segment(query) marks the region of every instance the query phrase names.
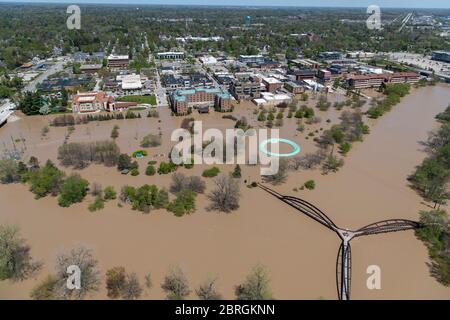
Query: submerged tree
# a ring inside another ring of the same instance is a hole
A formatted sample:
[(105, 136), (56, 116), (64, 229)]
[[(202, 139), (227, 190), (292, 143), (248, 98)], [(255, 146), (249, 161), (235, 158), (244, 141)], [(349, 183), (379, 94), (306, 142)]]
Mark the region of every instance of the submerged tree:
[[(56, 270), (57, 284), (55, 287), (55, 296), (59, 299), (81, 299), (97, 291), (98, 291), (100, 283), (100, 274), (97, 260), (94, 258), (92, 250), (82, 245), (78, 245), (68, 251), (58, 254), (56, 260)], [(81, 272), (81, 288), (74, 290), (69, 289), (67, 285), (67, 280), (70, 275), (67, 271), (67, 268), (73, 265), (77, 266)]]
[(15, 281), (23, 280), (33, 275), (42, 267), (42, 263), (33, 260), (30, 254), (30, 246), (26, 244), (25, 240), (20, 237), (18, 226), (0, 225), (0, 280), (4, 280), (9, 279)]
[(222, 299), (222, 295), (218, 292), (216, 286), (217, 278), (209, 278), (204, 282), (202, 283), (196, 291), (195, 291), (198, 297), (202, 300), (220, 300)]
[(189, 295), (191, 291), (189, 288), (188, 281), (185, 275), (180, 267), (175, 267), (170, 269), (168, 274), (165, 276), (163, 284), (161, 286), (163, 290), (167, 293), (167, 298), (170, 300), (181, 300), (185, 298)]
[(431, 275), (437, 279), (442, 284), (446, 286), (450, 286), (450, 220), (447, 214), (444, 210), (434, 210), (430, 211), (424, 211), (420, 212), (420, 222), (423, 227), (416, 229), (416, 236), (423, 241), (428, 249), (428, 251), (431, 261), (428, 265), (429, 266)]
[(222, 175), (215, 179), (215, 183), (216, 187), (208, 196), (210, 202), (209, 210), (216, 210), (224, 212), (229, 212), (235, 210), (239, 208), (240, 190), (239, 186), (239, 182), (235, 179), (228, 175)]
[(269, 300), (273, 299), (269, 284), (270, 280), (266, 268), (261, 265), (256, 265), (253, 269), (244, 282), (236, 287), (235, 292), (236, 296), (238, 300)]

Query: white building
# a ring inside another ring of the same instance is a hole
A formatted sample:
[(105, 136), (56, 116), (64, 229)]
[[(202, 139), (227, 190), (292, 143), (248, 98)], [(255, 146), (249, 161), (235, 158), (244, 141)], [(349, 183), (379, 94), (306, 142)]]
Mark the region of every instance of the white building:
[(121, 86), (122, 90), (141, 90), (143, 86), (142, 81), (140, 75), (132, 74), (128, 74), (130, 75), (118, 75), (116, 78), (117, 81), (121, 82)]
[(159, 59), (164, 59), (179, 60), (183, 60), (185, 57), (185, 53), (183, 52), (159, 52), (161, 53), (157, 53), (158, 60)]
[(215, 57), (209, 56), (203, 56), (205, 57), (200, 57), (199, 59), (202, 64), (207, 65), (213, 65), (217, 64), (217, 59)]

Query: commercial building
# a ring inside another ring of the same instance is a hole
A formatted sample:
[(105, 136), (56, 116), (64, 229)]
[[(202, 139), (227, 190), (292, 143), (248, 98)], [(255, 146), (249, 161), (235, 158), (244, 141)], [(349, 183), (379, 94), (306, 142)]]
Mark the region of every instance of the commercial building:
[(183, 52), (159, 52), (161, 53), (157, 53), (157, 58), (161, 60), (169, 59), (172, 60), (183, 60), (185, 57), (185, 53)]
[(285, 94), (276, 94), (269, 92), (262, 92), (261, 94), (261, 98), (257, 98), (253, 99), (253, 101), (256, 105), (261, 106), (259, 105), (264, 106), (268, 105), (273, 106), (277, 105), (281, 103), (289, 103), (292, 99), (291, 97)]
[(294, 79), (297, 81), (308, 79), (312, 79), (311, 80), (315, 78), (315, 71), (310, 69), (298, 69), (296, 70), (289, 70), (287, 74), (292, 76), (296, 78)]
[(292, 81), (284, 83), (284, 87), (285, 89), (294, 94), (299, 94), (304, 92), (305, 90), (304, 86), (303, 86), (301, 81)]
[(266, 60), (265, 59), (262, 55), (240, 55), (239, 60), (240, 62), (245, 63), (262, 63)]
[(119, 83), (122, 90), (126, 92), (134, 91), (138, 91), (142, 89), (143, 85), (142, 84), (141, 77), (140, 75), (132, 74), (129, 74), (125, 75), (119, 75), (115, 78)]
[(86, 73), (91, 74), (96, 73), (102, 68), (102, 64), (87, 64), (85, 65), (81, 65), (80, 68), (81, 73)]
[(218, 63), (216, 62), (218, 62), (216, 58), (211, 56), (204, 56), (199, 58), (200, 62), (204, 65), (214, 65)]
[(129, 65), (129, 56), (127, 55), (109, 55), (107, 59), (107, 67), (112, 71), (116, 71), (120, 70), (127, 69)]
[(235, 73), (235, 79), (231, 82), (230, 87), (230, 91), (233, 96), (238, 100), (249, 100), (260, 97), (261, 92), (264, 87), (259, 78), (250, 73)]
[(325, 60), (338, 60), (342, 58), (342, 54), (341, 52), (337, 52), (334, 51), (330, 52), (323, 52), (318, 55), (319, 58)]
[(83, 113), (100, 111), (105, 110), (110, 111), (114, 110), (114, 98), (111, 96), (107, 96), (102, 90), (97, 92), (92, 92), (78, 93), (72, 96), (72, 113)]
[(272, 77), (266, 77), (262, 79), (262, 81), (266, 88), (266, 91), (270, 92), (274, 92), (281, 88), (283, 85), (283, 83), (277, 79), (276, 79)]
[(450, 51), (434, 51), (432, 54), (432, 59), (434, 60), (446, 62), (450, 63)]
[(419, 81), (419, 75), (415, 73), (411, 72), (401, 72), (397, 73), (372, 74), (362, 75), (354, 75), (350, 76), (347, 80), (350, 87), (355, 89), (359, 89), (379, 87), (384, 83), (407, 83), (411, 84), (415, 83)]
[(324, 84), (330, 82), (331, 80), (331, 71), (324, 69), (322, 69), (318, 71), (317, 75), (318, 81)]
[(204, 73), (195, 72), (197, 73), (182, 74), (178, 75), (168, 74), (163, 76), (163, 82), (165, 86), (169, 91), (174, 90), (195, 87), (209, 87), (214, 85), (213, 81)]
[(231, 99), (230, 95), (217, 88), (192, 88), (194, 89), (177, 90), (170, 95), (169, 99), (173, 112), (180, 114), (188, 114), (192, 108), (202, 108), (214, 106), (219, 111), (224, 112), (231, 111)]
[(321, 65), (319, 62), (309, 59), (295, 59), (291, 61), (293, 64), (303, 69), (311, 69), (315, 70), (319, 69)]

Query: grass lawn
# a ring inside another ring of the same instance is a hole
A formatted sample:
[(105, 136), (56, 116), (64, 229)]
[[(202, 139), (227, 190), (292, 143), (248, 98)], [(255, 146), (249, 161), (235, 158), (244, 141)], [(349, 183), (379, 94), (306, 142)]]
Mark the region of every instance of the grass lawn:
[(143, 104), (148, 104), (155, 105), (157, 104), (155, 95), (141, 96), (137, 96), (139, 95), (135, 96), (124, 96), (117, 99), (117, 101), (126, 102), (135, 102)]

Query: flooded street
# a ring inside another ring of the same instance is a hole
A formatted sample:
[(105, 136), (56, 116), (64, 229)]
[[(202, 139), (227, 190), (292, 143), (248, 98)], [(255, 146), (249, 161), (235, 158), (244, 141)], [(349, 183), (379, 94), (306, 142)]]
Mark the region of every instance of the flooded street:
[[(54, 271), (55, 256), (60, 251), (79, 243), (92, 246), (103, 276), (108, 268), (120, 265), (137, 273), (143, 284), (145, 274), (151, 272), (153, 286), (142, 298), (147, 299), (163, 299), (165, 295), (159, 285), (170, 266), (179, 265), (186, 273), (192, 290), (210, 275), (218, 275), (219, 291), (228, 299), (234, 298), (234, 287), (243, 281), (253, 265), (261, 263), (269, 269), (273, 294), (276, 299), (336, 299), (335, 264), (340, 241), (334, 233), (258, 188), (248, 188), (241, 181), (242, 196), (239, 210), (229, 214), (206, 211), (208, 201), (205, 195), (197, 196), (197, 210), (194, 214), (178, 218), (162, 209), (148, 214), (133, 211), (126, 205), (120, 208), (117, 201), (107, 202), (103, 210), (91, 214), (86, 207), (92, 200), (91, 195), (83, 202), (67, 208), (59, 207), (55, 198), (47, 197), (36, 201), (25, 185), (0, 185), (0, 224), (18, 224), (22, 235), (31, 246), (32, 256), (46, 264), (36, 278), (16, 283), (0, 281), (0, 299), (27, 299), (33, 286)], [(426, 155), (419, 144), (437, 124), (433, 116), (446, 109), (450, 101), (450, 86), (439, 85), (414, 90), (389, 112), (377, 120), (369, 120), (371, 133), (360, 143), (354, 143), (342, 169), (335, 174), (323, 175), (318, 170), (291, 172), (286, 183), (272, 188), (281, 193), (304, 198), (319, 207), (340, 227), (354, 229), (383, 219), (402, 218), (417, 220), (419, 211), (430, 209), (408, 185), (407, 177)], [(352, 281), (352, 299), (450, 299), (450, 289), (439, 284), (429, 275), (427, 250), (411, 231), (356, 238), (352, 242), (353, 274)], [(168, 110), (160, 111), (160, 119), (146, 118), (131, 120), (116, 120), (78, 125), (68, 141), (91, 141), (108, 139), (115, 123), (120, 126), (118, 142), (122, 152), (130, 153), (138, 149), (140, 141), (145, 134), (162, 132), (164, 144), (160, 147), (151, 148), (149, 157), (139, 160), (141, 174), (136, 177), (122, 175), (114, 168), (92, 165), (78, 172), (89, 181), (114, 186), (118, 192), (124, 184), (139, 186), (146, 183), (169, 187), (170, 175), (147, 177), (144, 173), (147, 160), (167, 160), (155, 154), (168, 154), (170, 134), (182, 122), (182, 117), (171, 117)], [(0, 128), (0, 147), (11, 148), (13, 141), (24, 138), (25, 142), (14, 142), (17, 148), (24, 148), (24, 160), (36, 155), (43, 164), (47, 158), (57, 163), (57, 149), (63, 142), (67, 129), (51, 127), (47, 137), (41, 137), (41, 131), (50, 117), (22, 117)], [(301, 145), (304, 152), (313, 152), (314, 144), (312, 139), (305, 140), (308, 130), (301, 134), (296, 131), (295, 118), (285, 120), (280, 136), (292, 139)], [(204, 126), (222, 129), (234, 126), (234, 121), (222, 119), (222, 113), (194, 116), (204, 120)], [(368, 290), (366, 286), (366, 268), (374, 264), (381, 268), (381, 290)], [(312, 127), (326, 129), (332, 126), (325, 119), (337, 119), (336, 109), (331, 108), (327, 113), (317, 112), (323, 122)], [(258, 167), (243, 167), (242, 180), (260, 181)], [(245, 116), (255, 125), (252, 107), (237, 106), (234, 116)], [(316, 190), (293, 191), (309, 179), (315, 179)], [(191, 171), (183, 168), (178, 170), (189, 175), (200, 175), (205, 166), (195, 166)], [(107, 298), (103, 282), (101, 289), (93, 298)], [(213, 188), (213, 180), (207, 179), (207, 192)], [(220, 166), (223, 172), (232, 170), (234, 166)], [(193, 292), (189, 298), (197, 298)]]

